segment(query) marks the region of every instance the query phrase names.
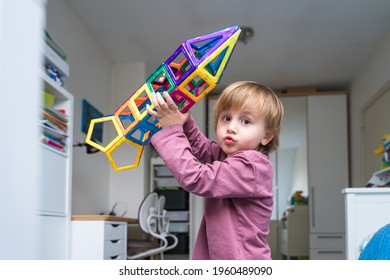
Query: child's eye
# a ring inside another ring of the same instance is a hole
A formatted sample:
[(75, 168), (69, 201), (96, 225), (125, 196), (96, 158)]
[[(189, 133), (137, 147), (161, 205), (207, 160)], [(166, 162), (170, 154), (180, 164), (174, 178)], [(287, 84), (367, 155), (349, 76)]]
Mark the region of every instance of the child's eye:
[(223, 119), (225, 121), (230, 121), (231, 119), (231, 117), (229, 116), (223, 116), (222, 120)]
[(251, 123), (251, 121), (247, 119), (243, 119), (242, 122), (243, 124), (247, 125)]

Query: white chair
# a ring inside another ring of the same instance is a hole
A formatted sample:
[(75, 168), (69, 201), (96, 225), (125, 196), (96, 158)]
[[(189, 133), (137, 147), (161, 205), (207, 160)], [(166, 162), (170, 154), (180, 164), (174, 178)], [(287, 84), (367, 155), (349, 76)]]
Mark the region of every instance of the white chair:
[(169, 219), (167, 216), (167, 212), (165, 209), (165, 204), (166, 200), (165, 196), (161, 195), (158, 200), (158, 217), (159, 215), (158, 229), (159, 233), (164, 236), (168, 240), (167, 238), (171, 238), (173, 242), (173, 243), (169, 245), (169, 241), (164, 251), (163, 250), (160, 254), (161, 259), (165, 259), (163, 253), (176, 247), (178, 243), (178, 238), (173, 234), (169, 232)]
[[(140, 229), (152, 239), (144, 240), (140, 240), (128, 239), (127, 246), (128, 254), (127, 259), (142, 259), (148, 257), (150, 258), (155, 255), (160, 254), (162, 260), (164, 252), (173, 248), (177, 245), (178, 241), (176, 236), (168, 232), (169, 226), (169, 220), (164, 209), (165, 201), (165, 197), (161, 197), (159, 198), (157, 193), (153, 192), (147, 195), (140, 206), (138, 216), (138, 221)], [(173, 238), (173, 244), (168, 246), (168, 238)]]

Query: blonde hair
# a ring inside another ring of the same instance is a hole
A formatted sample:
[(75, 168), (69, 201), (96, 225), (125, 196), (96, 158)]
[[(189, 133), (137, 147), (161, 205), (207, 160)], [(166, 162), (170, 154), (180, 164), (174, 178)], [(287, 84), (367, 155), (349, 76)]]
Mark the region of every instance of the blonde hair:
[(279, 144), (279, 136), (281, 124), (283, 118), (284, 112), (283, 106), (280, 100), (270, 88), (253, 81), (240, 81), (232, 84), (224, 89), (215, 106), (214, 111), (214, 124), (216, 129), (218, 119), (221, 112), (232, 109), (241, 110), (250, 105), (256, 104), (257, 110), (256, 115), (263, 118), (265, 122), (267, 131), (273, 136), (272, 140), (265, 146), (259, 143), (257, 150), (266, 154), (269, 154), (277, 148)]

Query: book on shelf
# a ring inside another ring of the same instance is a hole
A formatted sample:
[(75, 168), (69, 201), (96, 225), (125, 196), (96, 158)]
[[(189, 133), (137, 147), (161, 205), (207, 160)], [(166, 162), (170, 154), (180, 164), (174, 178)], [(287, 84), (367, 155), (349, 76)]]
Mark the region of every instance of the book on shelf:
[(69, 77), (69, 65), (67, 62), (67, 55), (62, 49), (52, 38), (49, 33), (45, 29), (45, 36), (43, 52), (44, 58), (45, 68), (49, 75), (50, 76), (61, 83), (62, 86), (62, 77)]
[(68, 135), (64, 132), (51, 124), (47, 121), (45, 120), (41, 120), (41, 123), (42, 133), (48, 137), (52, 138), (56, 140), (66, 139), (66, 138)]
[(40, 140), (42, 143), (61, 151), (65, 152), (68, 134), (67, 135), (69, 117), (65, 114), (60, 111), (50, 108), (43, 106), (42, 107), (40, 123), (41, 131), (41, 136)]
[(45, 91), (43, 91), (42, 101), (45, 107), (46, 106), (48, 108), (52, 108), (54, 105), (55, 100), (55, 96)]
[(68, 123), (69, 119), (69, 117), (65, 112), (64, 110), (60, 109), (56, 109), (50, 108), (46, 106), (42, 106), (43, 112), (45, 112), (50, 115), (51, 115), (61, 121), (61, 122)]
[(65, 152), (65, 149), (66, 145), (62, 143), (49, 138), (44, 135), (42, 135), (41, 138), (41, 142), (55, 149), (60, 151)]
[(45, 111), (43, 111), (42, 114), (43, 119), (41, 120), (45, 121), (42, 123), (52, 128), (66, 133), (68, 128), (67, 123), (64, 122), (50, 114)]
[(63, 49), (55, 42), (46, 29), (44, 30), (45, 36), (45, 41), (57, 54), (58, 55), (65, 61), (67, 60), (67, 56)]

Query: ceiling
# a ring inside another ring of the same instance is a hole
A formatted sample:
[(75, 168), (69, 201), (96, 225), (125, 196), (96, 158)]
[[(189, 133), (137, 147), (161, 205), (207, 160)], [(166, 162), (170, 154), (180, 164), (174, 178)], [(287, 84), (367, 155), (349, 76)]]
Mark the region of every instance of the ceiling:
[(113, 63), (145, 62), (149, 74), (170, 56), (182, 42), (190, 38), (204, 35), (233, 25), (248, 26), (254, 28), (254, 37), (245, 44), (241, 42), (237, 44), (219, 86), (224, 86), (236, 80), (255, 80), (277, 89), (289, 87), (314, 86), (320, 89), (346, 89), (359, 70), (390, 29), (390, 0), (250, 0), (120, 0), (65, 0), (78, 16), (92, 35), (105, 51)]

